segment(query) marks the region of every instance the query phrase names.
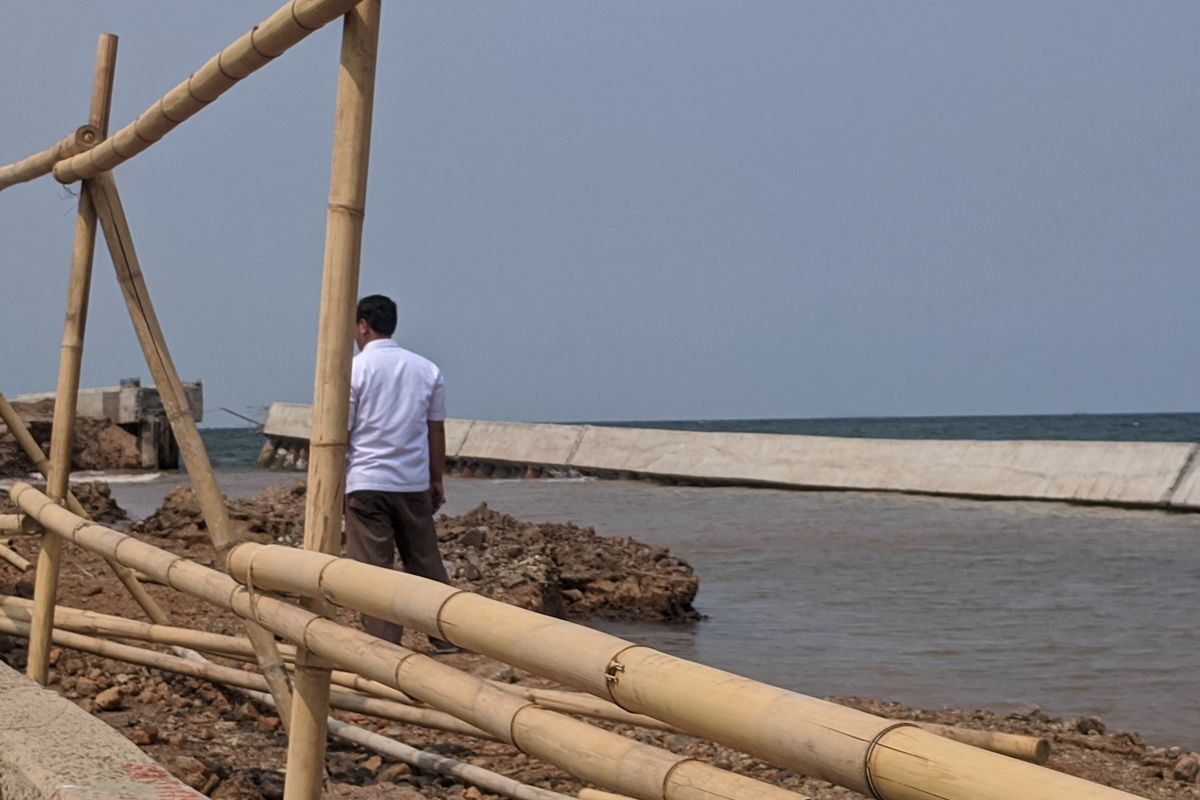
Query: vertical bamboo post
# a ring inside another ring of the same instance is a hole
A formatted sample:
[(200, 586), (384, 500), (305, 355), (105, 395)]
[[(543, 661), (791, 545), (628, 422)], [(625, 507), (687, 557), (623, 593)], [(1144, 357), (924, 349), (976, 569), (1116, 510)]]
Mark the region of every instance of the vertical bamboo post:
[[(340, 555), (351, 364), (363, 224), (365, 206), (381, 1), (365, 0), (345, 15), (337, 92), (316, 369), (306, 505), (304, 548)], [(297, 653), (295, 675), (296, 699), (288, 748), (284, 800), (319, 800), (324, 772), (330, 680), (329, 664), (301, 647)], [(321, 609), (308, 600), (311, 610)]]
[[(235, 543), (235, 536), (205, 448), (201, 439), (151, 301), (134, 247), (132, 237), (115, 182), (110, 173), (104, 172), (84, 182), (95, 208), (133, 325), (168, 418), (214, 547), (221, 552)], [(284, 663), (272, 635), (256, 623), (246, 620), (245, 630), (254, 648), (261, 669), (282, 713), (281, 720), (286, 727), (291, 704), (291, 695)]]
[[(47, 494), (55, 502), (63, 502), (68, 494), (71, 454), (92, 269), (96, 229), (96, 216), (91, 200), (86, 193), (81, 193), (78, 202), (63, 334), (52, 427)], [(62, 549), (62, 538), (43, 532), (37, 566), (35, 585), (35, 603), (27, 665), (27, 677), (41, 684), (47, 683), (49, 653)], [(112, 34), (102, 34), (99, 41), (90, 102), (89, 123), (98, 129), (101, 139), (107, 135), (118, 38)]]

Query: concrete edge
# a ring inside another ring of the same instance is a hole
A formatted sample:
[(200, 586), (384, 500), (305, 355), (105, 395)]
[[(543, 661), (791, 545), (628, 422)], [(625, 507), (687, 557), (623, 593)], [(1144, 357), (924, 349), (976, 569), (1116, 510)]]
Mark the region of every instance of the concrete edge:
[(176, 779), (120, 733), (53, 691), (39, 686), (0, 662), (0, 797), (4, 800), (196, 800), (205, 797)]

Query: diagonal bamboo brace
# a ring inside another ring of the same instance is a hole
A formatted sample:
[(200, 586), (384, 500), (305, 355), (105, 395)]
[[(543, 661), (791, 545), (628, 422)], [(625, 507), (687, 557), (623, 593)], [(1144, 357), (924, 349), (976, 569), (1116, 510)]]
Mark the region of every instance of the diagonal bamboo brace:
[[(113, 265), (138, 339), (165, 409), (214, 547), (220, 553), (236, 542), (235, 536), (205, 448), (190, 412), (186, 395), (172, 360), (145, 283), (116, 185), (110, 173), (103, 173), (84, 183), (103, 229)], [(244, 623), (246, 633), (254, 647), (260, 668), (266, 678), (281, 712), (281, 720), (286, 728), (290, 724), (291, 693), (283, 661), (272, 635), (258, 624), (248, 620)]]
[[(24, 423), (2, 393), (0, 393), (0, 416), (26, 455), (45, 478), (49, 472), (49, 461)], [(152, 621), (162, 625), (169, 621), (166, 614), (129, 569), (112, 559), (105, 558), (106, 562), (133, 598)], [(66, 507), (80, 517), (91, 519), (89, 515), (72, 492), (68, 491), (65, 498)]]

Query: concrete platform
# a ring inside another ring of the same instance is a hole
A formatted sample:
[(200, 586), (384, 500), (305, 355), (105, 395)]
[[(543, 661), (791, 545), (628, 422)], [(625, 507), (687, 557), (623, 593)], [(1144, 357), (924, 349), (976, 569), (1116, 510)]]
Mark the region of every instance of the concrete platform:
[(205, 797), (176, 779), (118, 732), (53, 691), (40, 687), (0, 662), (0, 799), (5, 800), (196, 800)]
[[(178, 448), (157, 388), (141, 386), (137, 379), (130, 379), (129, 383), (118, 386), (80, 389), (77, 400), (77, 416), (109, 420), (138, 437), (140, 465), (143, 469), (176, 469), (179, 465)], [(197, 423), (203, 420), (203, 387), (200, 381), (182, 384), (191, 415)], [(36, 403), (55, 398), (52, 392), (19, 395), (11, 399), (16, 403)]]

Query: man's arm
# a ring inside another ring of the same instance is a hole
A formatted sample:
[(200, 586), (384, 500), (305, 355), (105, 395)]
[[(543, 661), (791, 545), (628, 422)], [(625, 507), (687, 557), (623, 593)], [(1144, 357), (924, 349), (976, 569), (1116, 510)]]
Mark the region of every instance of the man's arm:
[(435, 421), (429, 420), (428, 425), (428, 435), (430, 462), (430, 478), (433, 507), (435, 511), (445, 503), (445, 495), (443, 483), (445, 456), (445, 425), (443, 420)]

